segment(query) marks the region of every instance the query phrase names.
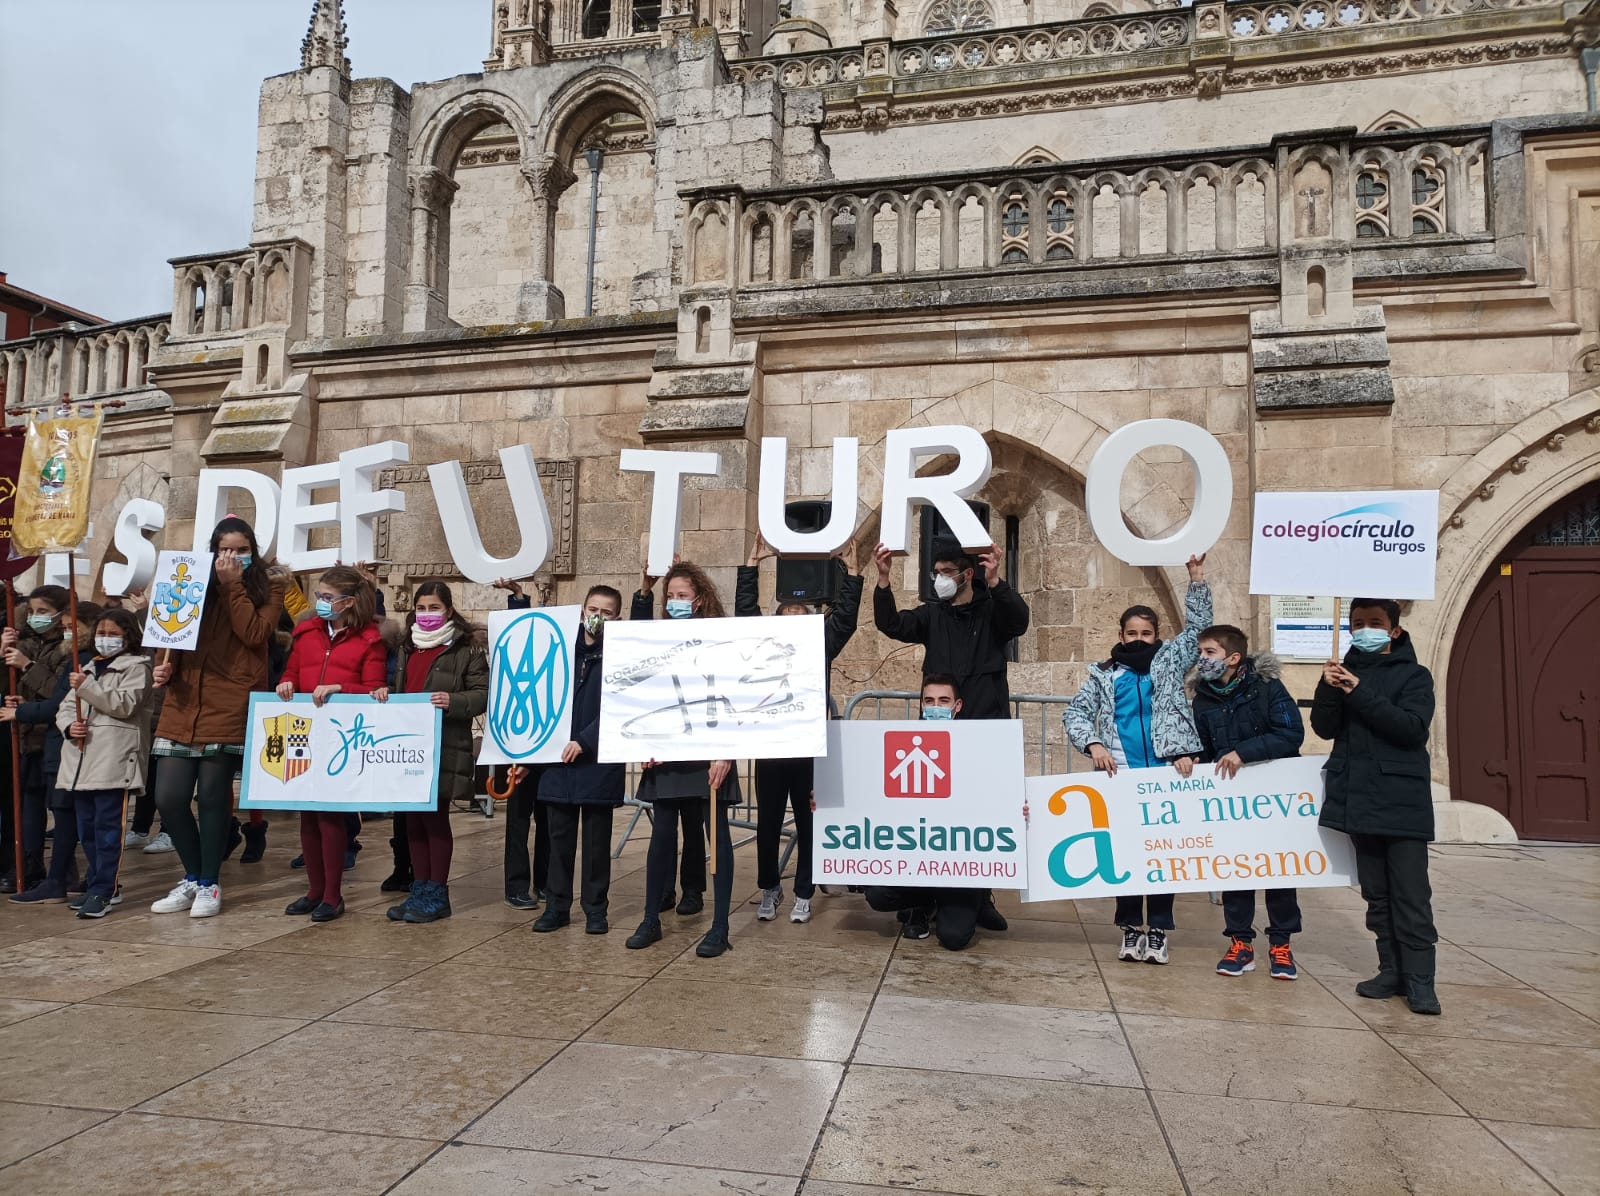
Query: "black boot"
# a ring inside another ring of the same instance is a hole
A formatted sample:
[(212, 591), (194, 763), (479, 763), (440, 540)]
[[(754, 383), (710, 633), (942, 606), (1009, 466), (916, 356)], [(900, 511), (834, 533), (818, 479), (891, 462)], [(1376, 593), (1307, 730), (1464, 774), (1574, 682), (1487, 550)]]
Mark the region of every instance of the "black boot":
[(230, 818), (230, 822), (223, 860), (229, 859), (242, 841), (244, 837), (241, 824), (237, 818)]
[(398, 866), (395, 871), (380, 884), (380, 892), (410, 892), (413, 884), (413, 878), (409, 870), (402, 872)]
[(1434, 988), (1434, 977), (1430, 975), (1419, 975), (1407, 974), (1404, 978), (1406, 1000), (1409, 1008), (1413, 1013), (1438, 1016), (1443, 1012)]
[(242, 864), (255, 863), (263, 859), (266, 848), (267, 823), (247, 823), (242, 826), (242, 830), (245, 846), (240, 858)]
[(1358, 983), (1355, 987), (1356, 994), (1364, 998), (1380, 1000), (1392, 998), (1404, 990), (1393, 943), (1380, 938), (1376, 944), (1380, 968), (1378, 974), (1371, 979)]

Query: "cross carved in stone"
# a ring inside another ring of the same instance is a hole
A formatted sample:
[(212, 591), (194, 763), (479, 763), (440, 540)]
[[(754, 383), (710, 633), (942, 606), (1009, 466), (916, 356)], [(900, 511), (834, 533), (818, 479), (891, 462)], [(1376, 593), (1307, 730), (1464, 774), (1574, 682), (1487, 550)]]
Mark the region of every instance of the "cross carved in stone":
[(1327, 213), (1320, 202), (1327, 196), (1326, 188), (1312, 186), (1303, 188), (1297, 193), (1303, 202), (1304, 226), (1302, 231), (1305, 236), (1324, 236)]

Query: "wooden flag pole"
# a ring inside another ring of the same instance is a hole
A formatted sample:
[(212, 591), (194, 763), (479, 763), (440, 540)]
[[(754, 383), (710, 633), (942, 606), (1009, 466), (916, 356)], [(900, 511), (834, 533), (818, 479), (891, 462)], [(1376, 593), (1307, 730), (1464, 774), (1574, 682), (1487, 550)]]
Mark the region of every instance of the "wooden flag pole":
[[(69, 613), (70, 629), (73, 636), (69, 671), (76, 672), (78, 668), (77, 654), (80, 646), (77, 640), (78, 629), (75, 564), (74, 554), (69, 552), (67, 558)], [(82, 704), (77, 689), (73, 689), (73, 696), (75, 721), (82, 721)]]
[[(14, 838), (17, 892), (21, 892), (24, 887), (25, 869), (25, 856), (22, 829), (22, 794), (20, 770), (20, 744), (14, 720), (10, 726), (12, 785), (12, 822)], [(5, 582), (5, 592), (7, 627), (16, 629), (16, 609), (13, 582)], [(8, 695), (16, 698), (18, 691), (18, 675), (16, 669), (8, 667)]]

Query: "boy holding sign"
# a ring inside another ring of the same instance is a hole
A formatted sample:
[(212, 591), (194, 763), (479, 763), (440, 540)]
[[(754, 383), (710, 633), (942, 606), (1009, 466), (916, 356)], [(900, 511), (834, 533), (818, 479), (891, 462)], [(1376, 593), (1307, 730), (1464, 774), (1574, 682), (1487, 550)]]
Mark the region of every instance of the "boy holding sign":
[(1320, 825), (1348, 833), (1355, 847), (1358, 878), (1367, 907), (1367, 927), (1376, 935), (1380, 972), (1355, 987), (1359, 996), (1379, 1000), (1404, 994), (1413, 1013), (1435, 1015), (1442, 1013), (1434, 987), (1436, 933), (1432, 917), (1427, 848), (1434, 834), (1431, 775), (1427, 744), (1435, 704), (1431, 673), (1418, 662), (1408, 634), (1401, 628), (1399, 604), (1389, 599), (1356, 598), (1350, 608), (1352, 647), (1343, 662), (1328, 660), (1315, 693), (1310, 722), (1317, 734), (1332, 741)]
[[(1230, 780), (1246, 764), (1297, 756), (1304, 737), (1304, 725), (1297, 704), (1282, 683), (1277, 659), (1267, 652), (1248, 657), (1248, 638), (1239, 627), (1218, 624), (1200, 632), (1193, 714), (1202, 745), (1201, 762), (1214, 763), (1218, 777)], [(1271, 978), (1293, 982), (1299, 977), (1289, 944), (1291, 935), (1301, 931), (1301, 916), (1295, 888), (1279, 888), (1266, 891)], [(1215, 969), (1222, 976), (1239, 976), (1254, 969), (1254, 939), (1255, 893), (1252, 888), (1224, 892), (1225, 933), (1230, 939), (1230, 948)]]

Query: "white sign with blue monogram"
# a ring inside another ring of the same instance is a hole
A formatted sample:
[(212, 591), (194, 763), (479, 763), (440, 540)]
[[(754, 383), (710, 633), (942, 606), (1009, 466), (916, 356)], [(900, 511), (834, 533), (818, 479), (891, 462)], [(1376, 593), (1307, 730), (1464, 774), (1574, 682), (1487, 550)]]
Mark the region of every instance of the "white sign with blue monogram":
[(491, 669), (490, 689), (478, 764), (534, 765), (558, 762), (569, 741), (575, 682), (573, 672), (575, 644), (580, 631), (582, 608), (576, 605), (491, 612), (488, 621), (488, 651)]

